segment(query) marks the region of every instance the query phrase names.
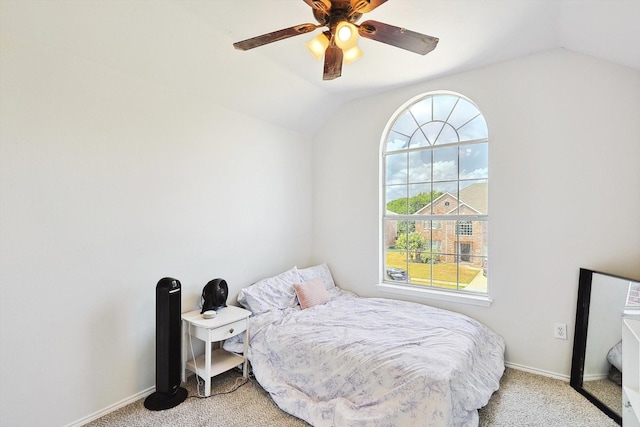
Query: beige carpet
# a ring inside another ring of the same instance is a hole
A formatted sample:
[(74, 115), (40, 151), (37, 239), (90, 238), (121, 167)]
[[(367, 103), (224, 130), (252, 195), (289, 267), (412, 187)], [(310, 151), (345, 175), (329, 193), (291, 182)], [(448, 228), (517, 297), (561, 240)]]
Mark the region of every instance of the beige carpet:
[(568, 382), (553, 379), (513, 369), (507, 369), (501, 381), (500, 389), (494, 393), (487, 406), (479, 411), (480, 415), (480, 426), (511, 427), (612, 427), (618, 425), (581, 395), (571, 388)]
[[(182, 385), (188, 390), (190, 396), (183, 404), (168, 410), (155, 412), (145, 409), (141, 400), (129, 405), (88, 424), (92, 427), (123, 426), (139, 427), (174, 426), (223, 427), (272, 426), (296, 427), (310, 425), (305, 422), (289, 415), (279, 409), (254, 379), (250, 380), (233, 392), (204, 399), (193, 397), (197, 394), (195, 378)], [(611, 427), (618, 425), (571, 388), (568, 383), (508, 368), (501, 381), (501, 387), (492, 397), (487, 406), (480, 410), (480, 426), (511, 427)], [(242, 376), (236, 370), (214, 377), (213, 384), (213, 394), (233, 389)]]
[(583, 388), (618, 414), (622, 414), (622, 387), (613, 382), (608, 379), (603, 379), (601, 380), (585, 381), (583, 384)]

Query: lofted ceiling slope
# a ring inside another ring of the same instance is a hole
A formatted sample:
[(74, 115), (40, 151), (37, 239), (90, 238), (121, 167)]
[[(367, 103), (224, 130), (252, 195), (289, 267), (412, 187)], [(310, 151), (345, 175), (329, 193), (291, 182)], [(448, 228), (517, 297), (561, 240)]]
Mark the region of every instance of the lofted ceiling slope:
[(434, 51), (423, 56), (365, 39), (358, 41), (365, 57), (343, 68), (342, 77), (331, 81), (322, 81), (322, 64), (309, 55), (303, 44), (321, 30), (245, 51), (237, 51), (232, 46), (233, 42), (302, 23), (315, 23), (310, 7), (302, 0), (166, 0), (115, 2), (107, 0), (70, 1), (60, 0), (53, 2), (3, 0), (0, 6), (0, 29), (3, 39), (21, 39), (55, 48), (141, 78), (183, 94), (226, 107), (305, 134), (313, 134), (344, 102), (418, 82), (552, 49), (565, 48), (640, 70), (640, 0), (390, 0), (360, 20), (373, 19), (437, 37), (441, 40)]

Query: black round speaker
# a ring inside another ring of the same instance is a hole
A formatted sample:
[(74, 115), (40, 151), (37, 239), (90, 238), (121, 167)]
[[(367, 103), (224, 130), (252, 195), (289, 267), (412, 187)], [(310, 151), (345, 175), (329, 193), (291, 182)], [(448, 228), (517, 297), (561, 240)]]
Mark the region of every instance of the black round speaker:
[(220, 278), (216, 278), (208, 282), (203, 289), (202, 296), (203, 301), (201, 313), (211, 310), (215, 310), (222, 307), (225, 307), (228, 294), (228, 286), (226, 281)]

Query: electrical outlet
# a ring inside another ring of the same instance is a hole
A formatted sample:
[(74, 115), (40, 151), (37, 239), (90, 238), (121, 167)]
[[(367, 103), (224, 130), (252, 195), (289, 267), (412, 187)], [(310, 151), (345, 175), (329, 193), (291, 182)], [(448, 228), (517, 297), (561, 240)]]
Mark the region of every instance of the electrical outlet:
[(565, 324), (559, 323), (555, 323), (554, 326), (554, 337), (558, 339), (562, 339), (566, 340), (567, 338), (567, 325)]

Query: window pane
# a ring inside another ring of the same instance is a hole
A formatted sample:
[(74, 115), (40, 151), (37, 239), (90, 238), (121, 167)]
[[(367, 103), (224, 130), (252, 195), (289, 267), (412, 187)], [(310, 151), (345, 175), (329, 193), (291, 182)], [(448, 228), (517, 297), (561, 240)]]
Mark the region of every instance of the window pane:
[(475, 279), (478, 275), (482, 276), (481, 267), (473, 267), (470, 262), (470, 258), (465, 256), (459, 256), (458, 259), (458, 279), (460, 288), (463, 289), (470, 285)]
[(411, 283), (417, 285), (432, 286), (432, 254), (429, 252), (417, 252), (412, 260), (410, 258), (408, 269)]
[(406, 251), (389, 250), (385, 252), (385, 279), (389, 281), (405, 283), (409, 282), (407, 255)]
[(486, 138), (488, 134), (487, 126), (483, 116), (480, 115), (468, 123), (458, 130), (460, 137), (460, 141), (466, 141)]
[(474, 256), (484, 256), (486, 249), (486, 243), (487, 239), (486, 232), (485, 221), (457, 221), (455, 225), (455, 229), (457, 241), (457, 245), (456, 254), (457, 254), (465, 258), (461, 261), (470, 261), (470, 258)]
[(389, 237), (389, 245), (385, 251), (385, 276), (387, 280), (404, 282), (408, 282), (409, 278), (409, 264), (412, 259), (415, 259), (416, 253), (422, 250), (426, 244), (426, 240), (421, 234), (416, 232), (416, 221), (410, 221), (400, 220), (395, 222), (395, 230), (393, 230), (394, 226), (385, 224), (385, 230), (389, 226), (389, 234), (393, 235), (394, 231), (398, 236), (392, 244)]
[(386, 196), (385, 203), (387, 214), (391, 212), (398, 214), (408, 214), (408, 210), (407, 185), (391, 185), (386, 187)]
[(415, 221), (415, 232), (419, 234), (420, 236), (424, 238), (424, 247), (420, 250), (424, 251), (431, 252), (431, 233), (432, 221), (425, 220), (427, 221)]
[(459, 142), (458, 135), (456, 131), (452, 126), (448, 124), (444, 124), (442, 128), (440, 133), (435, 141), (435, 144), (442, 144), (455, 143)]
[(387, 155), (385, 159), (386, 163), (385, 179), (387, 184), (405, 184), (407, 181), (407, 153), (401, 153), (399, 154)]
[[(455, 261), (456, 257), (434, 252), (428, 254), (428, 263), (422, 264), (425, 275), (430, 285), (441, 288), (453, 289), (457, 289), (458, 273), (458, 266)], [(420, 284), (412, 275), (411, 282), (413, 283)], [(420, 279), (424, 277), (416, 275), (416, 279)]]
[(440, 249), (436, 250), (444, 257), (440, 262), (453, 262), (452, 259), (446, 258), (448, 256), (457, 254), (457, 249), (458, 237), (455, 232), (456, 228), (456, 221), (451, 221), (447, 220), (445, 221), (441, 221), (441, 228), (437, 229), (432, 229), (432, 246), (436, 246)]
[(460, 205), (460, 215), (486, 215), (488, 212), (488, 185), (486, 180), (471, 180), (469, 181), (461, 181), (460, 184), (461, 189), (459, 193)]
[(415, 148), (429, 146), (430, 144), (423, 132), (422, 129), (418, 129), (413, 135), (409, 143), (410, 148)]
[(437, 199), (432, 203), (432, 213), (438, 215), (454, 215), (458, 213), (458, 203), (457, 182), (438, 182), (433, 184), (433, 191), (437, 193), (438, 195)]
[(431, 199), (431, 183), (426, 183), (424, 184), (415, 184), (409, 185), (409, 214), (414, 214), (427, 215), (431, 213), (430, 205)]
[(422, 132), (425, 134), (427, 139), (430, 144), (434, 144), (439, 135), (442, 130), (444, 123), (440, 122), (430, 122), (421, 127)]
[(448, 95), (441, 95), (433, 98), (433, 119), (435, 120), (446, 121), (459, 98), (458, 96)]
[(409, 182), (415, 183), (420, 182), (430, 182), (431, 180), (432, 150), (422, 150), (409, 153)]
[(460, 179), (467, 179), (488, 178), (488, 143), (480, 143), (461, 146), (459, 151), (460, 173)]
[(397, 119), (392, 128), (392, 130), (399, 133), (407, 136), (411, 136), (415, 132), (418, 127), (418, 125), (408, 110), (401, 115)]
[(479, 225), (478, 226), (478, 231), (482, 235), (477, 239), (480, 243), (480, 248), (475, 249), (474, 254), (485, 258), (484, 264), (486, 264), (486, 259), (488, 256), (488, 234), (489, 222), (485, 220), (486, 221), (478, 221)]
[(403, 135), (397, 132), (391, 131), (387, 139), (386, 146), (386, 151), (395, 151), (405, 149), (407, 148), (409, 141), (409, 136)]
[(471, 103), (464, 99), (460, 99), (456, 105), (456, 106), (449, 118), (448, 121), (453, 127), (457, 129), (464, 125), (472, 119), (479, 115), (480, 113), (476, 107)]
[(486, 258), (482, 257), (472, 257), (465, 259), (461, 257), (459, 266), (460, 282), (461, 288), (462, 288), (468, 291), (483, 292), (487, 292), (487, 282), (486, 271), (484, 267), (486, 264)]
[[(456, 254), (460, 256), (462, 261), (467, 262), (476, 261), (480, 258), (486, 257), (486, 253), (488, 237), (487, 221), (459, 221), (456, 223), (457, 243)], [(478, 262), (477, 267), (482, 265)]]
[(432, 98), (430, 97), (416, 103), (412, 105), (409, 109), (419, 124), (422, 125), (432, 121)]
[(454, 147), (439, 148), (433, 150), (433, 181), (458, 180), (458, 148), (454, 146)]
[(384, 228), (384, 237), (385, 249), (390, 249), (388, 248), (394, 247), (398, 234), (398, 220), (385, 220), (384, 223), (385, 227)]

